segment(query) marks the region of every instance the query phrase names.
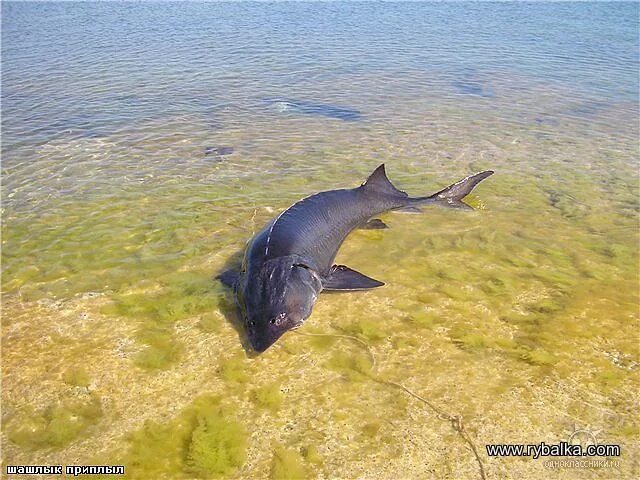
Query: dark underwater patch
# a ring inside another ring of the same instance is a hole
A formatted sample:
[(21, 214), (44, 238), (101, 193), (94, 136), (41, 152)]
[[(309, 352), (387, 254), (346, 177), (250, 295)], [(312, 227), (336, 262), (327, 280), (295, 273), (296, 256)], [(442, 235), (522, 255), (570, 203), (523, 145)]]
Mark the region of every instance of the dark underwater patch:
[(479, 82), (475, 80), (468, 79), (456, 80), (452, 85), (456, 89), (458, 93), (466, 95), (471, 95), (478, 96), (486, 98), (492, 98), (496, 95), (492, 91), (486, 90), (483, 85)]
[(535, 118), (534, 121), (537, 125), (559, 126), (559, 121), (554, 117), (549, 115), (543, 114)]
[(472, 68), (464, 68), (451, 83), (453, 87), (459, 94), (477, 96), (487, 98), (491, 98), (495, 97), (495, 93), (485, 87), (476, 70)]
[(301, 100), (277, 98), (269, 98), (264, 100), (266, 104), (275, 107), (279, 112), (284, 113), (298, 114), (319, 116), (327, 118), (337, 119), (345, 121), (357, 121), (362, 120), (363, 116), (361, 112), (352, 108), (339, 106), (330, 104), (318, 103)]
[(59, 119), (43, 119), (42, 123), (33, 130), (41, 134), (50, 138), (58, 135), (69, 134), (85, 138), (98, 138), (105, 137), (111, 134), (113, 130), (113, 125), (110, 125), (108, 121), (96, 119), (92, 114), (79, 114)]
[(204, 155), (210, 155), (225, 156), (234, 153), (234, 148), (229, 146), (209, 146), (204, 148)]
[(598, 101), (587, 101), (568, 109), (566, 113), (570, 116), (574, 116), (578, 117), (587, 118), (596, 116), (603, 112), (603, 111), (610, 106), (607, 103)]

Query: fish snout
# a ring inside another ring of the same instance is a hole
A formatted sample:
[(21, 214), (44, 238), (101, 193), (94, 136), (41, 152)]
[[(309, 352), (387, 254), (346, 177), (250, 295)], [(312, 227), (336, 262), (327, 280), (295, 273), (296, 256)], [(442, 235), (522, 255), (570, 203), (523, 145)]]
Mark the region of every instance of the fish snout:
[(246, 331), (247, 337), (253, 349), (257, 352), (263, 352), (276, 342), (285, 332), (291, 328), (286, 315), (283, 312), (270, 318), (268, 322), (254, 322), (253, 325), (250, 321)]
[(248, 333), (247, 337), (248, 337), (249, 342), (254, 351), (261, 353), (268, 349), (277, 339), (271, 340), (269, 338), (253, 333)]

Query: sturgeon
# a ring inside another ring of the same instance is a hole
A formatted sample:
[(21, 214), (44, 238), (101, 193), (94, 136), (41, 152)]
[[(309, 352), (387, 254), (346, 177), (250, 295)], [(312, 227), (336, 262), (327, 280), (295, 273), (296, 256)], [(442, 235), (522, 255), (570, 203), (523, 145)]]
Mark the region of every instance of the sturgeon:
[(404, 209), (411, 210), (430, 204), (462, 209), (473, 209), (461, 200), (480, 182), (494, 173), (491, 169), (471, 175), (429, 196), (413, 197), (395, 187), (389, 180), (383, 163), (358, 188), (333, 190), (317, 193), (298, 201), (273, 219), (248, 242), (240, 271), (228, 270), (218, 277), (224, 284), (234, 289), (247, 337), (253, 349), (258, 352), (263, 352), (272, 345), (287, 331), (301, 326), (310, 315), (320, 293), (324, 291), (353, 291), (373, 289), (385, 284), (346, 266), (333, 263), (338, 250), (350, 232), (357, 228), (386, 228), (385, 224), (374, 216), (388, 211)]

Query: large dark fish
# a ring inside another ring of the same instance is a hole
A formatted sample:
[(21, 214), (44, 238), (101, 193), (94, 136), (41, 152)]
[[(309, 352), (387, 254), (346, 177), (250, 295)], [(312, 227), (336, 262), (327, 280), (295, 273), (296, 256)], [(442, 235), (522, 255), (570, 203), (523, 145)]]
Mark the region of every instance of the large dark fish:
[(301, 326), (310, 315), (317, 297), (323, 290), (340, 291), (366, 290), (378, 287), (385, 284), (342, 265), (334, 265), (333, 262), (339, 248), (349, 233), (356, 228), (385, 228), (384, 224), (378, 219), (369, 220), (374, 216), (390, 210), (411, 209), (431, 203), (457, 208), (472, 209), (461, 200), (481, 181), (491, 175), (494, 171), (484, 171), (470, 176), (430, 196), (412, 198), (392, 185), (386, 175), (384, 165), (380, 165), (363, 184), (356, 188), (326, 191), (302, 199), (277, 216), (248, 243), (240, 272), (228, 270), (219, 276), (222, 282), (234, 288), (248, 338), (253, 348), (259, 352), (264, 351), (288, 330)]

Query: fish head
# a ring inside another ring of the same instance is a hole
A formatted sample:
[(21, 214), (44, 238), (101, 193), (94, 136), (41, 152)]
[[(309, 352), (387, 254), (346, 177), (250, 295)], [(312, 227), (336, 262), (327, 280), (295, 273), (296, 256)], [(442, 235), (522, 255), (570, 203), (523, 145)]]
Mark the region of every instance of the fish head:
[(287, 331), (300, 326), (310, 316), (313, 306), (322, 287), (321, 279), (312, 263), (297, 255), (292, 255), (268, 260), (255, 271), (248, 270), (244, 275), (244, 281), (238, 292), (246, 333), (253, 349), (259, 352), (263, 352), (272, 345)]

